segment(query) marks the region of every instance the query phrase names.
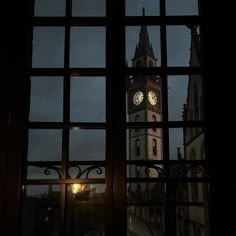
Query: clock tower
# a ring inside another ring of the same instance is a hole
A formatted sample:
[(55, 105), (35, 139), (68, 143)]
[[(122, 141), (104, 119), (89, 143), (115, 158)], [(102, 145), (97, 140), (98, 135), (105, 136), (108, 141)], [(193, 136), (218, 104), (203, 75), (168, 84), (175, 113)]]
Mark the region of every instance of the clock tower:
[[(130, 122), (150, 122), (161, 121), (162, 117), (161, 106), (161, 80), (159, 76), (147, 75), (135, 75), (127, 78), (128, 118)], [(130, 129), (129, 134), (129, 160), (162, 160), (162, 137), (160, 129), (153, 128), (147, 129), (142, 129)], [(133, 59), (132, 60), (132, 67), (136, 68), (139, 67), (156, 67), (157, 63), (152, 46), (149, 40), (149, 36), (147, 26), (141, 26), (139, 37), (139, 41), (136, 47)], [(151, 171), (147, 174), (131, 167), (130, 172), (130, 177), (152, 177), (157, 173), (152, 173)], [(143, 17), (144, 15), (144, 9), (143, 11)]]

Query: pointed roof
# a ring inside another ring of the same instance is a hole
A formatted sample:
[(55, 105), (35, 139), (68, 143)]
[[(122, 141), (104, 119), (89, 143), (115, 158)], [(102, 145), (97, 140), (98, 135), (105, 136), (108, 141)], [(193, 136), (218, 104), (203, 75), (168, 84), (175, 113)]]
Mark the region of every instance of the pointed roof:
[[(146, 25), (142, 25), (140, 30), (139, 37), (139, 41), (137, 45), (135, 51), (133, 60), (134, 59), (136, 59), (138, 57), (148, 55), (152, 57), (156, 60), (152, 46), (149, 40), (149, 36), (148, 32), (147, 27)], [(143, 6), (142, 12), (142, 16), (145, 16), (145, 9)]]

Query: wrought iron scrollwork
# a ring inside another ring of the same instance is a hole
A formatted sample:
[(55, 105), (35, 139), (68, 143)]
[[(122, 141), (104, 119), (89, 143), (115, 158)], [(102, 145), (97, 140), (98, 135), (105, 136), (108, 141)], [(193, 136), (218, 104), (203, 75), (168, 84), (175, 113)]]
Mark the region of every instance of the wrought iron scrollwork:
[(156, 177), (161, 177), (165, 176), (165, 171), (163, 167), (156, 165), (149, 165), (145, 167), (145, 173), (148, 177), (153, 169), (155, 171), (157, 175)]
[(177, 178), (179, 177), (183, 178), (190, 177), (196, 177), (200, 175), (201, 174), (203, 175), (205, 167), (201, 165), (197, 164), (188, 164), (190, 165), (183, 163), (179, 163), (175, 165), (170, 167), (169, 177), (173, 177)]
[(50, 175), (51, 174), (51, 170), (53, 170), (57, 172), (59, 178), (61, 178), (61, 174), (62, 172), (61, 168), (53, 166), (49, 166), (51, 167), (47, 167), (44, 171), (45, 176), (46, 175)]
[[(71, 168), (75, 168), (79, 171), (78, 172), (75, 178), (80, 178), (84, 176), (85, 174), (85, 178), (89, 178), (89, 174), (90, 174), (92, 170), (96, 170), (96, 174), (99, 175), (101, 175), (103, 173), (103, 169), (101, 169), (105, 166), (99, 165), (93, 165), (86, 168), (82, 170), (80, 166), (76, 163), (71, 162), (68, 167), (68, 172), (71, 172), (69, 171)], [(71, 177), (70, 174), (69, 177)]]
[[(75, 178), (89, 178), (89, 174), (93, 171), (95, 171), (97, 175), (101, 175), (103, 172), (104, 164), (102, 163), (94, 163), (92, 166), (91, 163), (87, 164), (82, 164), (76, 161), (73, 162), (69, 162), (68, 167), (68, 177), (71, 178), (70, 173), (70, 169), (75, 168), (76, 170), (76, 174)], [(53, 170), (54, 171), (58, 174), (58, 176), (59, 180), (62, 176), (62, 168), (57, 165), (61, 165), (59, 164), (55, 164), (55, 162), (49, 163), (51, 162), (47, 162), (42, 161), (38, 162), (31, 163), (31, 166), (33, 166), (41, 168), (45, 168), (42, 172), (46, 175), (51, 175)], [(81, 167), (84, 166), (89, 166), (85, 168), (83, 168)]]
[(178, 162), (179, 163), (174, 163), (164, 164), (142, 163), (135, 164), (136, 168), (140, 171), (137, 172), (139, 173), (137, 177), (145, 177), (166, 178), (184, 178), (195, 177), (193, 178), (200, 177), (206, 177), (207, 173), (207, 169), (206, 165), (199, 163), (188, 163), (182, 162), (184, 163)]

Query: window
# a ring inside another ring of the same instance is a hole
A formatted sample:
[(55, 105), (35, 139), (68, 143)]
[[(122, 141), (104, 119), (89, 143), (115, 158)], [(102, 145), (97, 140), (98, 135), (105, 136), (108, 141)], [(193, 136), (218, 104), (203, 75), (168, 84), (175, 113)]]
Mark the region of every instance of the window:
[[(132, 224), (136, 217), (150, 226), (158, 226), (158, 231), (163, 232), (167, 235), (176, 235), (178, 224), (182, 227), (180, 232), (185, 232), (190, 226), (182, 223), (194, 221), (189, 217), (201, 208), (207, 218), (208, 212), (207, 204), (203, 204), (207, 198), (199, 198), (192, 201), (190, 192), (186, 191), (193, 182), (200, 185), (204, 182), (207, 187), (210, 182), (207, 170), (209, 155), (209, 149), (203, 155), (201, 149), (205, 150), (205, 140), (203, 135), (188, 137), (186, 130), (200, 128), (205, 132), (206, 123), (204, 119), (195, 119), (195, 111), (190, 103), (197, 100), (200, 104), (198, 113), (202, 115), (201, 106), (205, 101), (205, 96), (200, 93), (197, 85), (195, 94), (188, 90), (189, 81), (182, 78), (196, 74), (201, 77), (206, 72), (201, 63), (188, 65), (199, 59), (192, 44), (199, 42), (195, 36), (195, 25), (199, 26), (200, 37), (204, 36), (204, 21), (199, 14), (197, 1), (193, 1), (193, 9), (188, 5), (190, 1), (182, 1), (187, 8), (181, 9), (173, 1), (153, 0), (152, 8), (148, 2), (144, 9), (135, 2), (136, 9), (131, 7), (134, 1), (103, 1), (98, 7), (86, 9), (86, 4), (80, 6), (82, 1), (43, 1), (35, 0), (34, 15), (30, 24), (32, 31), (28, 34), (33, 36), (32, 64), (20, 68), (27, 68), (27, 75), (21, 76), (20, 70), (18, 78), (16, 98), (22, 93), (25, 97), (12, 103), (19, 106), (16, 113), (12, 115), (13, 128), (17, 127), (15, 139), (23, 138), (17, 147), (22, 149), (15, 151), (9, 144), (12, 158), (19, 150), (19, 155), (24, 158), (22, 176), (22, 200), (20, 209), (22, 209), (22, 235), (26, 232), (55, 235), (94, 234), (98, 231), (105, 231), (107, 235), (145, 234), (145, 226), (140, 232), (136, 232)], [(144, 102), (139, 106), (133, 106), (130, 114), (126, 113), (126, 79), (129, 75), (133, 80), (131, 91), (142, 87), (144, 92)], [(160, 102), (161, 110), (145, 102), (149, 86), (159, 89), (161, 96)], [(186, 100), (186, 117), (190, 118), (190, 108), (193, 112), (192, 119), (181, 119), (179, 104), (183, 104), (179, 94)], [(137, 57), (142, 57), (141, 63), (147, 67), (139, 68), (132, 64), (137, 43)], [(186, 194), (182, 202), (175, 198), (179, 185)], [(201, 221), (203, 235), (208, 233), (207, 219), (203, 217)], [(179, 147), (182, 155), (181, 161), (176, 159), (176, 149)], [(134, 124), (133, 121), (137, 112), (143, 120)], [(140, 191), (136, 202), (132, 197), (138, 187)], [(146, 46), (147, 58), (138, 53)], [(130, 27), (136, 27), (130, 36), (126, 29)], [(138, 167), (140, 174), (129, 174)], [(159, 84), (154, 81), (153, 76), (161, 79)], [(174, 86), (170, 86), (170, 77), (173, 76)], [(150, 67), (148, 55), (155, 64)], [(140, 132), (127, 132), (138, 127)], [(20, 166), (19, 157), (13, 165)], [(177, 99), (169, 99), (174, 92)], [(143, 158), (132, 158), (135, 153)], [(27, 222), (27, 218), (32, 221), (31, 228)], [(135, 43), (125, 43), (133, 38)], [(156, 152), (155, 159), (148, 158)], [(143, 37), (139, 44), (140, 31)], [(18, 86), (26, 78), (24, 85)], [(128, 67), (123, 65), (127, 59)], [(155, 121), (151, 114), (155, 113)], [(18, 122), (23, 124), (22, 129)], [(190, 153), (195, 149), (195, 154)]]
[(156, 139), (153, 139), (152, 144), (152, 149), (153, 155), (155, 155), (156, 157), (157, 153), (157, 143)]
[(140, 156), (140, 141), (141, 140), (137, 139), (135, 141), (135, 154), (136, 156)]
[[(154, 115), (152, 115), (152, 122), (156, 122), (156, 116)], [(156, 128), (153, 128), (153, 131), (156, 131)]]

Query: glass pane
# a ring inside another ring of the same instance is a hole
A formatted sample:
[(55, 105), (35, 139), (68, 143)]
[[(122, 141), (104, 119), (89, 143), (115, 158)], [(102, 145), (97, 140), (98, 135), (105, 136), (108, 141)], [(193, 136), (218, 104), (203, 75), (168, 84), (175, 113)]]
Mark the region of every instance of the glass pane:
[(63, 117), (63, 77), (31, 77), (31, 87), (30, 110), (30, 118), (29, 116), (30, 121), (52, 121), (57, 122), (62, 121)]
[(59, 209), (60, 203), (60, 187), (55, 185), (39, 185), (35, 186), (25, 186), (25, 192), (23, 201), (22, 220), (22, 235), (27, 236), (50, 235), (59, 235), (59, 222), (60, 218), (59, 213), (60, 213)]
[(105, 67), (105, 55), (106, 49), (105, 51), (106, 39), (105, 28), (103, 27), (71, 27), (70, 56), (70, 67)]
[(206, 205), (200, 206), (195, 206), (177, 207), (176, 210), (176, 217), (177, 235), (204, 236), (209, 235), (208, 220), (207, 221), (208, 215), (208, 210), (207, 203), (204, 204)]
[(182, 75), (178, 76), (168, 76), (168, 102), (169, 116), (169, 120), (174, 120), (178, 121), (184, 119), (184, 107), (186, 103), (188, 91), (188, 83), (189, 83), (187, 75)]
[(161, 77), (157, 75), (158, 76), (138, 75), (128, 76), (127, 79), (127, 98), (126, 96), (127, 104), (126, 103), (127, 121), (130, 122), (158, 122), (162, 120), (162, 106), (161, 108), (162, 100), (161, 102), (162, 96)]
[[(176, 201), (183, 202), (192, 202), (205, 204), (208, 198), (208, 185), (205, 183), (193, 182), (191, 183), (173, 183), (177, 186), (174, 188), (176, 190), (175, 197)], [(191, 176), (192, 177), (196, 177), (197, 173), (191, 170), (190, 172)]]
[(61, 166), (53, 165), (49, 163), (43, 163), (39, 162), (41, 163), (36, 164), (33, 166), (28, 166), (27, 171), (27, 179), (57, 179), (61, 178), (61, 170), (62, 170)]
[(160, 14), (159, 7), (159, 0), (138, 0), (140, 1), (134, 0), (126, 0), (126, 15), (129, 16), (139, 16), (143, 15), (150, 16), (156, 16)]
[(32, 67), (35, 68), (54, 68), (63, 67), (64, 65), (64, 37), (65, 39), (64, 32), (65, 31), (64, 27), (34, 27), (33, 36), (33, 52)]
[(165, 185), (163, 182), (149, 183), (145, 183), (142, 182), (138, 183), (129, 183), (127, 187), (127, 190), (128, 202), (131, 202), (132, 204), (141, 202), (156, 203), (163, 204), (163, 203), (165, 200)]
[(183, 159), (188, 160), (204, 160), (205, 158), (205, 141), (204, 135), (205, 137), (205, 132), (203, 128), (201, 127), (190, 127), (192, 128), (186, 127), (188, 128), (174, 128), (169, 130), (169, 137), (170, 155), (170, 159), (175, 160), (179, 160)]
[(106, 0), (72, 0), (72, 16), (90, 16), (94, 17), (97, 16), (105, 16), (106, 14)]
[(168, 76), (168, 89), (169, 87), (168, 93), (169, 97), (168, 102), (169, 116), (169, 120), (204, 120), (204, 99), (203, 92), (202, 79), (201, 75), (191, 75), (187, 76), (181, 75), (179, 76)]
[[(168, 66), (199, 66), (200, 64), (200, 39), (199, 35), (198, 28), (191, 26), (167, 26), (167, 60)], [(191, 33), (190, 27), (192, 28), (192, 32)]]
[(35, 0), (35, 10), (34, 15), (37, 16), (65, 16), (65, 0)]
[(154, 129), (129, 129), (129, 132), (127, 136), (127, 159), (130, 160), (161, 160), (163, 159), (162, 150), (162, 130), (157, 128), (152, 128)]
[(105, 131), (103, 130), (86, 130), (80, 129), (78, 130), (71, 130), (70, 133), (70, 140), (69, 157), (70, 161), (78, 161), (105, 160)]
[(106, 97), (105, 88), (105, 77), (71, 77), (71, 107), (70, 111), (71, 117), (71, 121), (86, 122), (105, 122), (105, 101)]
[(62, 139), (62, 131), (60, 130), (54, 130), (50, 129), (50, 130), (43, 129), (39, 130), (35, 129), (30, 129), (29, 131), (29, 135), (28, 156), (28, 161), (57, 161), (61, 160)]
[(165, 219), (164, 207), (151, 207), (147, 206), (143, 207), (137, 206), (129, 206), (127, 210), (127, 223), (128, 229), (127, 236), (134, 235), (134, 236), (143, 235), (164, 236), (165, 223), (164, 219)]
[(130, 27), (126, 27), (126, 60), (129, 67), (156, 67), (161, 65), (161, 61), (160, 38), (160, 27), (158, 26), (128, 26)]
[(166, 14), (169, 15), (198, 15), (198, 0), (166, 0)]
[(104, 200), (105, 186), (100, 184), (92, 185), (87, 185), (83, 186), (75, 184), (71, 186), (68, 186), (67, 191), (67, 214), (66, 229), (67, 235), (75, 236), (78, 235), (104, 235)]

